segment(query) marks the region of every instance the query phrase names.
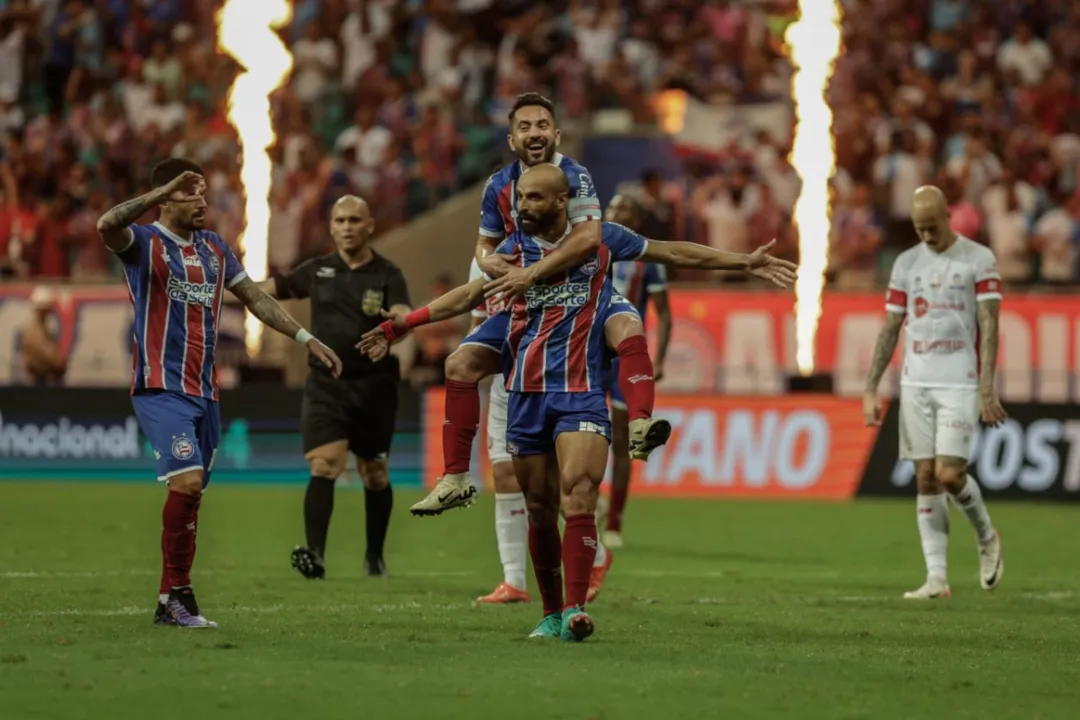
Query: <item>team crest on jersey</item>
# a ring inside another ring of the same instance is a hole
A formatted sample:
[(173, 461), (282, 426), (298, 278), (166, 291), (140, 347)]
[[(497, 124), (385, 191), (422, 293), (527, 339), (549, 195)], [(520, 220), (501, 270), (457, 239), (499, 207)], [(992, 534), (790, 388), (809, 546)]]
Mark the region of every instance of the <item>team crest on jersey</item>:
[(595, 275), (600, 269), (600, 261), (598, 257), (594, 257), (579, 267), (581, 271), (590, 276)]
[(173, 438), (171, 450), (173, 456), (179, 460), (188, 460), (194, 455), (195, 449), (193, 442), (184, 435)]
[(215, 252), (211, 251), (208, 258), (208, 263), (210, 271), (215, 277), (219, 275), (221, 270), (219, 258)]
[(384, 293), (380, 290), (373, 290), (369, 289), (364, 291), (361, 304), (361, 308), (364, 313), (369, 316), (378, 316), (383, 306)]

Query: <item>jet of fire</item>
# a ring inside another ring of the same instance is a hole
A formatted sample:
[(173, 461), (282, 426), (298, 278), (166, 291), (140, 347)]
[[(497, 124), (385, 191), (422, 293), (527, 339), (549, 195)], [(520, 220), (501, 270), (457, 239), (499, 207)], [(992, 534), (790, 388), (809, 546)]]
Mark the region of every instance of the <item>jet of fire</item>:
[[(241, 145), (240, 175), (245, 195), (244, 229), (239, 239), (244, 255), (245, 270), (254, 281), (264, 280), (268, 273), (268, 231), (270, 210), (269, 199), (273, 167), (266, 149), (276, 141), (270, 111), (270, 97), (285, 81), (292, 68), (292, 55), (273, 29), (290, 22), (292, 12), (290, 0), (227, 0), (216, 16), (218, 46), (242, 66), (229, 92), (227, 103), (227, 118), (236, 131)], [(261, 345), (262, 324), (250, 314), (245, 318), (245, 344), (250, 355), (256, 355)]]
[(822, 296), (829, 255), (829, 180), (834, 173), (836, 156), (832, 128), (833, 116), (825, 96), (842, 45), (839, 0), (799, 0), (800, 17), (787, 30), (785, 38), (795, 70), (792, 80), (792, 92), (796, 116), (795, 134), (790, 160), (802, 181), (801, 192), (794, 209), (794, 220), (799, 232), (800, 267), (796, 288), (796, 319), (797, 363), (800, 373), (808, 375), (814, 371), (815, 340), (822, 309)]

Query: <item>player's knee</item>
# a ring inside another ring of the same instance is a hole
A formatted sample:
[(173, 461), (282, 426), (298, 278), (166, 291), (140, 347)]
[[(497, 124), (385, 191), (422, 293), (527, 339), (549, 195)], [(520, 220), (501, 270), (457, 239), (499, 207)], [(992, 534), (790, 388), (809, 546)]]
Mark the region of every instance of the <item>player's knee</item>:
[(570, 470), (561, 474), (560, 481), (562, 496), (562, 509), (565, 516), (569, 517), (594, 511), (596, 503), (601, 478), (594, 478), (588, 472)]
[(358, 460), (358, 472), (365, 488), (372, 490), (379, 490), (383, 489), (389, 485), (389, 477), (387, 460), (374, 460), (368, 461)]
[(638, 335), (644, 335), (644, 328), (642, 322), (631, 314), (627, 313), (622, 313), (611, 318), (605, 325), (605, 337), (610, 347), (617, 348), (625, 339)]
[(203, 472), (200, 470), (196, 470), (178, 474), (168, 479), (168, 487), (172, 491), (188, 495), (197, 495), (201, 493), (203, 488)]
[(939, 488), (943, 488), (952, 494), (956, 494), (962, 491), (966, 481), (966, 464), (958, 461), (949, 461), (941, 462), (939, 461), (936, 465), (934, 472), (936, 483)]
[(462, 346), (452, 353), (445, 362), (445, 374), (447, 379), (462, 382), (479, 382), (490, 373), (485, 360), (485, 351), (472, 346)]
[(935, 471), (934, 464), (929, 461), (916, 461), (915, 471), (917, 491), (921, 494), (936, 494), (941, 492), (941, 486)]
[(345, 458), (333, 458), (321, 455), (308, 458), (310, 472), (313, 477), (322, 477), (335, 479), (344, 472), (346, 463)]
[(493, 475), (493, 484), (496, 493), (507, 494), (522, 492), (516, 476), (514, 472), (512, 463), (508, 462), (499, 462), (494, 465), (492, 469)]
[(558, 497), (535, 493), (526, 494), (526, 507), (530, 523), (538, 527), (548, 527), (558, 523), (559, 507)]

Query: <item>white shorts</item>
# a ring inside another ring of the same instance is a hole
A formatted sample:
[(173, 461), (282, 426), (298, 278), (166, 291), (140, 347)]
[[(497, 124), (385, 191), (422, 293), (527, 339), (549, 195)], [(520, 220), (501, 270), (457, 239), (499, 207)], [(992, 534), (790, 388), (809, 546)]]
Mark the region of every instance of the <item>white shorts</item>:
[(900, 460), (922, 460), (945, 456), (969, 459), (979, 417), (978, 388), (945, 388), (910, 386), (902, 386), (900, 393), (899, 422)]
[(503, 378), (500, 373), (492, 378), (489, 395), (487, 429), (487, 448), (490, 461), (492, 465), (512, 461), (506, 445), (508, 397)]

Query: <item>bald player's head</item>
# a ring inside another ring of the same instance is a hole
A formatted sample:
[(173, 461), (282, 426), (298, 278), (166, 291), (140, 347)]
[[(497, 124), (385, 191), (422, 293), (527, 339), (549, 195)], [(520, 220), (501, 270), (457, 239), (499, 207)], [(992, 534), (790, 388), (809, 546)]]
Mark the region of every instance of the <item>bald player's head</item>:
[(927, 185), (916, 189), (913, 195), (911, 210), (912, 222), (921, 241), (934, 251), (941, 252), (950, 248), (956, 238), (950, 227), (948, 205), (945, 195), (938, 187)]
[(346, 195), (336, 201), (331, 210), (330, 227), (331, 235), (338, 250), (349, 255), (357, 254), (365, 248), (374, 230), (375, 226), (368, 203), (360, 197), (353, 195)]
[(604, 220), (622, 225), (634, 231), (639, 231), (644, 212), (641, 204), (632, 196), (625, 194), (617, 194), (610, 201), (604, 214)]
[(566, 218), (566, 209), (569, 192), (569, 181), (564, 171), (555, 165), (544, 163), (526, 169), (516, 184), (517, 204), (519, 225), (524, 232), (531, 234), (545, 235), (565, 228)]

